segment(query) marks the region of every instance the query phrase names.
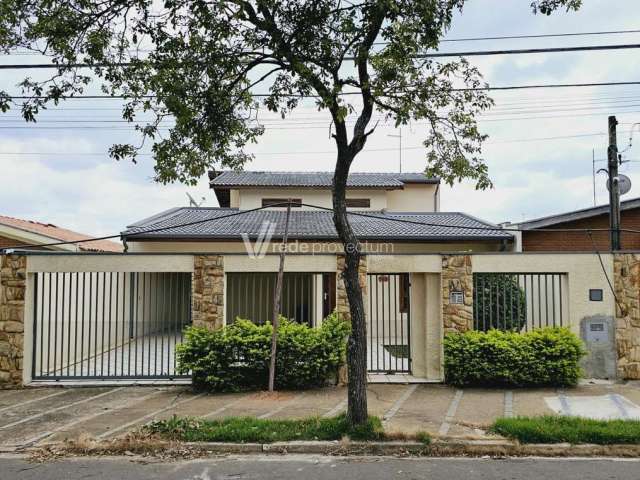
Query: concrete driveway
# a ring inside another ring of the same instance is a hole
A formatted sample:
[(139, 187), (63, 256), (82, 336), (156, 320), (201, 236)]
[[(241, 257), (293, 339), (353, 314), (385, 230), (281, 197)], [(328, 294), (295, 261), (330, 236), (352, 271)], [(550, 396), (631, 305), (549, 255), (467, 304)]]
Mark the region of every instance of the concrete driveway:
[[(211, 395), (194, 393), (187, 387), (127, 387), (89, 388), (37, 388), (22, 390), (0, 391), (0, 445), (6, 449), (59, 441), (86, 435), (100, 439), (114, 438), (153, 420), (175, 415), (220, 418), (231, 416), (255, 416), (261, 418), (298, 418), (312, 416), (333, 416), (346, 410), (346, 389), (337, 387), (301, 392), (279, 392), (271, 395), (261, 392)], [(435, 435), (464, 436), (484, 436), (487, 427), (499, 416), (555, 414), (589, 414), (588, 404), (602, 411), (602, 405), (609, 405), (609, 418), (631, 418), (635, 407), (640, 405), (640, 385), (588, 385), (569, 390), (541, 389), (504, 390), (496, 389), (458, 389), (432, 384), (369, 384), (369, 412), (382, 418), (388, 431), (427, 431)]]

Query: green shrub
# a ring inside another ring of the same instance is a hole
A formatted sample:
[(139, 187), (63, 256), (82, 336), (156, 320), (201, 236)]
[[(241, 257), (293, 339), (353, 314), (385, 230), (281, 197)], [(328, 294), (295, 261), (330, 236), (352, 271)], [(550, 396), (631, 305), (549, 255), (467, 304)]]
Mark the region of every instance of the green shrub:
[(578, 337), (565, 328), (544, 328), (525, 333), (507, 332), (492, 330), (485, 332), (472, 331), (447, 335), (444, 340), (445, 372), (445, 382), (460, 386), (570, 386), (576, 384), (581, 375), (579, 361), (585, 353), (582, 343)]
[[(202, 328), (191, 327), (186, 330), (184, 342), (176, 347), (177, 369), (180, 373), (192, 373), (194, 387), (199, 390), (218, 391), (232, 391), (267, 388), (272, 330), (271, 324), (257, 325), (247, 320), (238, 319), (232, 324), (214, 331)], [(346, 351), (346, 337), (349, 332), (349, 325), (334, 314), (325, 319), (320, 328), (314, 328), (281, 318), (278, 333), (275, 382), (278, 389), (305, 389), (324, 385), (329, 378), (336, 375), (338, 369), (344, 362)]]

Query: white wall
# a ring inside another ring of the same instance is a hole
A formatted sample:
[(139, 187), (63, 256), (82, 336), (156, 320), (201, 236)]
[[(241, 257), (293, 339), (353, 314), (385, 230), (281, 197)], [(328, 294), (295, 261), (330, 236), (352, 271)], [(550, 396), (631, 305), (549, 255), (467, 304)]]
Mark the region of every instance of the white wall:
[(387, 208), (390, 211), (405, 212), (430, 212), (439, 211), (439, 190), (437, 185), (429, 184), (406, 184), (403, 190), (391, 190), (387, 192)]
[[(241, 210), (252, 209), (262, 207), (262, 198), (281, 198), (285, 199), (289, 198), (302, 199), (302, 203), (328, 208), (332, 208), (331, 189), (297, 188), (264, 188), (248, 189), (237, 190), (239, 197), (238, 205)], [(381, 210), (387, 207), (387, 199), (385, 190), (375, 189), (349, 189), (346, 194), (346, 198), (366, 198), (370, 199), (370, 210)], [(306, 210), (314, 210), (310, 207), (300, 207)]]

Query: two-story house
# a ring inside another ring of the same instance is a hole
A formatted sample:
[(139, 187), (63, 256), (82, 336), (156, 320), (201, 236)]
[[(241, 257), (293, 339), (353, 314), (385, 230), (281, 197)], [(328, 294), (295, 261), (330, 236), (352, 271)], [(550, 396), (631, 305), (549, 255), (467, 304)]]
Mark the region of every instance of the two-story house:
[[(286, 203), (292, 204), (288, 229), (288, 247), (282, 299), (283, 316), (316, 326), (345, 299), (337, 292), (336, 259), (343, 250), (333, 224), (331, 191), (332, 172), (275, 172), (227, 171), (210, 174), (210, 183), (220, 206), (213, 208), (177, 207), (131, 225), (121, 234), (129, 252), (163, 253), (176, 252), (218, 255), (224, 259), (224, 294), (215, 300), (223, 311), (223, 325), (240, 316), (261, 323), (271, 319), (279, 249), (285, 229)], [(400, 256), (408, 254), (448, 252), (484, 252), (513, 250), (513, 236), (496, 226), (463, 213), (440, 211), (440, 181), (420, 173), (352, 173), (348, 178), (347, 201), (351, 224), (362, 245), (363, 253)], [(410, 320), (410, 275), (406, 273), (387, 275), (369, 275), (366, 301), (369, 320), (370, 350), (382, 353), (371, 356), (370, 371), (409, 372), (409, 356), (402, 353), (409, 347), (411, 324), (421, 325), (418, 315)]]
[[(273, 249), (278, 247), (284, 232), (287, 201), (291, 201), (292, 208), (289, 226), (289, 242), (308, 245), (309, 249), (340, 248), (332, 217), (331, 187), (333, 174), (329, 172), (226, 172), (210, 174), (210, 183), (220, 206), (213, 208), (178, 207), (130, 225), (122, 235), (130, 252), (246, 252), (243, 237), (254, 241), (264, 234), (265, 224), (275, 224), (270, 239)], [(373, 249), (390, 253), (418, 253), (452, 251), (503, 251), (512, 249), (513, 237), (494, 225), (463, 213), (440, 211), (440, 181), (418, 173), (351, 173), (347, 185), (347, 207), (351, 211), (350, 222), (365, 251)]]

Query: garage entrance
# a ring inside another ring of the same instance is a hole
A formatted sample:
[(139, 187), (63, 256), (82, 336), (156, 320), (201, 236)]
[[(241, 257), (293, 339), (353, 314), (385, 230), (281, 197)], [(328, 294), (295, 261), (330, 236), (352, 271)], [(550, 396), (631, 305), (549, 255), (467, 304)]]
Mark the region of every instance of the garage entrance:
[(171, 380), (190, 377), (176, 372), (175, 345), (181, 342), (184, 328), (191, 323), (191, 273), (116, 272), (42, 272), (35, 274), (34, 285), (33, 347), (32, 376), (33, 380), (137, 380), (156, 379)]

